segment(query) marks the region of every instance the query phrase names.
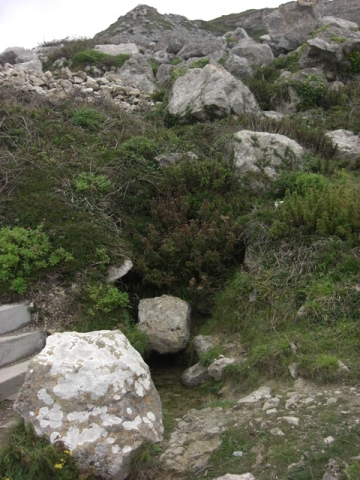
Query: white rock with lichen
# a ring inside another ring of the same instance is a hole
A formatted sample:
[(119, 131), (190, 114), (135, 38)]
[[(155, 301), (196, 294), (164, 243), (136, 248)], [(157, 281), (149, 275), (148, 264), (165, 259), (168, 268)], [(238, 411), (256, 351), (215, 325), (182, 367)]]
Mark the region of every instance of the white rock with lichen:
[(149, 369), (138, 352), (132, 347), (124, 335), (119, 331), (96, 331), (85, 333), (69, 332), (52, 334), (48, 339), (45, 349), (32, 360), (28, 368), (24, 384), (18, 395), (14, 407), (16, 411), (22, 415), (26, 423), (31, 422), (34, 426), (37, 434), (49, 438), (51, 442), (62, 441), (71, 452), (81, 468), (95, 467), (96, 473), (106, 479), (124, 480), (129, 475), (130, 463), (137, 449), (145, 442), (158, 442), (162, 440), (163, 427), (161, 401), (151, 379)]

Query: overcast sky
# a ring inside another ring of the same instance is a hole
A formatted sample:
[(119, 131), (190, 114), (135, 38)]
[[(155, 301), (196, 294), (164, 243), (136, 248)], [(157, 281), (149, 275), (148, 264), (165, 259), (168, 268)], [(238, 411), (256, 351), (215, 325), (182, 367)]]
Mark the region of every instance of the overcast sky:
[(91, 37), (105, 29), (123, 15), (141, 3), (155, 7), (161, 13), (172, 13), (184, 15), (191, 20), (199, 19), (210, 20), (226, 14), (237, 13), (250, 9), (256, 9), (268, 7), (276, 7), (282, 3), (286, 3), (286, 0), (230, 0), (222, 2), (212, 0), (202, 1), (186, 0), (175, 2), (170, 2), (163, 0), (129, 0), (125, 2), (120, 0), (8, 0), (0, 0), (0, 52), (11, 46), (21, 46), (27, 48), (33, 48), (46, 41), (68, 37)]

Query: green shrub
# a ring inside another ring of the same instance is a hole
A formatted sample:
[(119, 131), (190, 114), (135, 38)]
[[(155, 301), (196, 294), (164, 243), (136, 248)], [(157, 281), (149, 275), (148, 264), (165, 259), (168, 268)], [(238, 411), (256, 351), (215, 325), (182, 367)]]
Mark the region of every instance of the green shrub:
[(299, 96), (300, 98), (300, 102), (297, 106), (298, 110), (306, 110), (313, 107), (320, 106), (325, 99), (326, 91), (325, 79), (318, 76), (312, 75), (307, 75), (305, 81), (297, 81), (291, 82), (291, 85)]
[(3, 227), (0, 231), (0, 274), (1, 290), (8, 289), (12, 290), (18, 293), (23, 293), (30, 284), (38, 279), (39, 274), (42, 270), (46, 270), (60, 263), (73, 260), (72, 255), (62, 248), (54, 249), (49, 235), (43, 231), (43, 226), (41, 223), (36, 229), (17, 227), (12, 228), (8, 227)]
[(114, 286), (106, 285), (95, 285), (87, 285), (84, 289), (86, 295), (88, 296), (89, 304), (86, 310), (87, 314), (94, 316), (100, 313), (109, 313), (119, 308), (126, 308), (129, 302), (129, 298), (127, 293), (119, 291), (119, 289)]
[(274, 223), (271, 230), (274, 235), (285, 233), (288, 227), (295, 228), (302, 228), (305, 232), (324, 236), (329, 235), (337, 235), (342, 238), (350, 238), (360, 232), (360, 200), (356, 191), (350, 188), (323, 183), (313, 185), (309, 184), (302, 184), (302, 190), (299, 191), (289, 192), (285, 195), (284, 203), (278, 209), (280, 221)]
[(221, 346), (211, 348), (202, 354), (201, 355), (199, 359), (199, 362), (202, 366), (207, 367), (217, 359), (222, 352), (222, 350)]
[(149, 62), (152, 68), (153, 74), (155, 77), (156, 75), (158, 70), (160, 65), (161, 65), (161, 62), (160, 62), (156, 60), (150, 60)]
[(113, 66), (119, 68), (130, 58), (130, 55), (126, 54), (111, 55), (95, 50), (90, 49), (77, 53), (72, 57), (71, 64), (73, 68), (83, 68), (87, 65), (95, 66), (99, 68), (105, 66), (109, 67)]
[(100, 128), (103, 124), (106, 118), (103, 114), (96, 110), (92, 108), (84, 107), (80, 107), (72, 110), (71, 120), (74, 125), (83, 127), (87, 128), (91, 130), (96, 130)]
[(236, 221), (238, 212), (242, 209), (240, 197), (240, 183), (226, 161), (209, 161), (198, 162), (187, 160), (175, 165), (165, 168), (163, 178), (158, 181), (158, 196), (151, 201), (151, 222), (142, 236), (136, 236), (138, 255), (136, 269), (143, 279), (144, 283), (155, 285), (160, 288), (184, 288), (188, 292), (200, 297), (206, 298), (218, 279), (224, 276), (228, 268), (236, 264), (242, 256), (242, 247), (238, 237), (240, 228)]
[(349, 66), (344, 67), (344, 71), (347, 73), (354, 75), (360, 73), (360, 48), (357, 48), (347, 54), (346, 58), (350, 64)]
[(112, 189), (113, 185), (111, 181), (107, 175), (97, 175), (93, 173), (81, 172), (74, 178), (73, 183), (76, 191), (83, 194), (97, 197), (107, 193)]
[(200, 59), (199, 59), (192, 62), (189, 67), (190, 69), (199, 68), (203, 68), (209, 63), (209, 59), (205, 57)]
[(180, 58), (176, 57), (171, 61), (171, 65), (173, 65), (174, 66), (180, 64), (178, 63), (182, 63), (183, 60)]

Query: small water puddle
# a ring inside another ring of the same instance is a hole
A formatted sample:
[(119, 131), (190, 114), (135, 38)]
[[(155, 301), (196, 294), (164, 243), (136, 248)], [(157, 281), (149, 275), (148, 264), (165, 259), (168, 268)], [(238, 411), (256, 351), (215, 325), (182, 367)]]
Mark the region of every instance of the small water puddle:
[(182, 374), (187, 367), (179, 362), (179, 357), (174, 355), (157, 355), (153, 354), (147, 361), (150, 369), (152, 378), (159, 394), (163, 405), (171, 417), (175, 418), (180, 417), (187, 413), (191, 408), (199, 409), (201, 406), (201, 397), (196, 389), (188, 388), (182, 385), (180, 379)]

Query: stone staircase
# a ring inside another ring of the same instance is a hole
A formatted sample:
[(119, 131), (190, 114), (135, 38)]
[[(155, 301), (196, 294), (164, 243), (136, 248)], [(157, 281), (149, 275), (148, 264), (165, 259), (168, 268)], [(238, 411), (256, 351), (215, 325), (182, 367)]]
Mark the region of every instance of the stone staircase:
[(30, 361), (31, 357), (38, 353), (44, 348), (46, 341), (46, 332), (37, 330), (24, 330), (31, 323), (31, 316), (28, 306), (23, 304), (16, 305), (0, 305), (0, 402), (11, 397), (17, 393), (22, 385), (24, 380), (26, 371)]

